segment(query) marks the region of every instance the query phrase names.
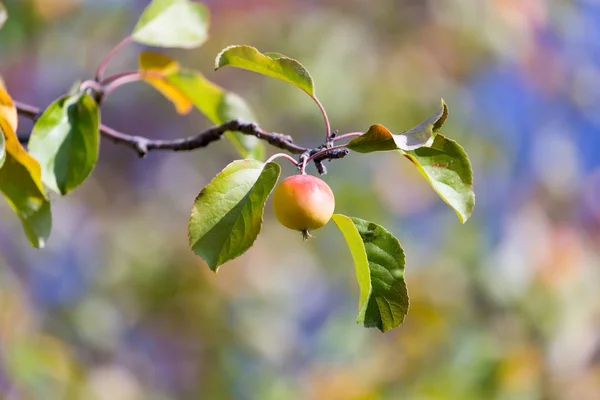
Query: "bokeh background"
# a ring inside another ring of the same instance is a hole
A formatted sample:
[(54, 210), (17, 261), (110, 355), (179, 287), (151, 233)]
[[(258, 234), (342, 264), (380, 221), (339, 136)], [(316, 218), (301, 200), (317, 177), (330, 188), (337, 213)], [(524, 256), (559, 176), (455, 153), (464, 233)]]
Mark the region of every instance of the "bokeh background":
[[(292, 134), (297, 142), (307, 146), (320, 145), (325, 130), (318, 109), (304, 93), (284, 83), (236, 69), (212, 72), (214, 56), (229, 44), (246, 44), (296, 57), (311, 71), (334, 128), (344, 132), (365, 130), (375, 122), (399, 131), (413, 126), (436, 109), (442, 96), (452, 112), (444, 133), (464, 145), (473, 163), (477, 204), (472, 219), (464, 226), (407, 161), (395, 154), (353, 155), (330, 164), (325, 178), (337, 195), (337, 211), (386, 225), (401, 241), (407, 254), (406, 270), (411, 306), (404, 325), (385, 334), (356, 325), (358, 290), (352, 261), (341, 235), (331, 223), (307, 243), (275, 222), (269, 202), (261, 235), (252, 249), (214, 274), (188, 249), (187, 224), (192, 201), (203, 186), (238, 154), (225, 140), (189, 154), (153, 153), (141, 160), (131, 150), (103, 140), (100, 161), (91, 178), (70, 196), (53, 200), (54, 230), (46, 250), (30, 249), (15, 215), (4, 202), (0, 203), (0, 399), (47, 399), (136, 400), (198, 399), (469, 400), (600, 399), (600, 1), (594, 0), (205, 0), (212, 13), (211, 40), (198, 50), (167, 52), (248, 100), (264, 129)], [(0, 71), (13, 98), (42, 107), (67, 91), (76, 78), (90, 78), (104, 55), (130, 31), (147, 2), (138, 0), (7, 0), (10, 19), (0, 33)], [(103, 106), (103, 122), (126, 132), (164, 139), (189, 136), (210, 125), (199, 113), (179, 117), (168, 102), (143, 83), (118, 89)], [(132, 45), (114, 60), (110, 72), (134, 68), (140, 46)], [(32, 123), (22, 119), (19, 132), (27, 133)], [(294, 173), (287, 164), (283, 174)]]

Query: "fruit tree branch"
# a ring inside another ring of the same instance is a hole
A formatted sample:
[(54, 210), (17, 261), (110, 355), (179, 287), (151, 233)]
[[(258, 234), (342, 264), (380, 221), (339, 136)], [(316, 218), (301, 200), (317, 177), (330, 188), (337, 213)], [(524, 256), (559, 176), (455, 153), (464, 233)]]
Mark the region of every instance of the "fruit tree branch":
[[(244, 134), (253, 136), (265, 141), (271, 145), (287, 151), (294, 154), (301, 154), (309, 150), (309, 149), (294, 144), (291, 137), (283, 134), (263, 131), (257, 124), (244, 122), (235, 119), (207, 129), (194, 136), (186, 138), (170, 140), (157, 140), (144, 137), (126, 134), (118, 131), (105, 125), (100, 125), (100, 133), (105, 137), (115, 143), (127, 146), (135, 150), (141, 158), (150, 151), (155, 150), (188, 151), (204, 147), (215, 141), (219, 140), (226, 131), (236, 131)], [(33, 106), (14, 101), (14, 103), (19, 114), (35, 121), (40, 116), (41, 110)], [(19, 135), (20, 142), (27, 142), (29, 136), (25, 135)]]

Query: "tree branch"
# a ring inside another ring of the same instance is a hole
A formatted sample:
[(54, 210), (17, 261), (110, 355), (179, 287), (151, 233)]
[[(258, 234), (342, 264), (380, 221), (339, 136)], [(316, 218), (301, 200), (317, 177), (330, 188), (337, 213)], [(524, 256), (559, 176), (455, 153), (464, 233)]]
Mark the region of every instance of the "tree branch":
[[(159, 150), (180, 151), (189, 151), (208, 146), (212, 142), (219, 140), (227, 131), (238, 132), (252, 136), (265, 141), (273, 146), (313, 161), (320, 174), (325, 174), (327, 170), (323, 164), (324, 160), (340, 159), (348, 155), (348, 149), (338, 146), (328, 148), (326, 144), (313, 149), (304, 148), (293, 143), (291, 136), (262, 130), (256, 123), (248, 123), (235, 119), (207, 129), (192, 137), (170, 140), (158, 140), (123, 133), (105, 125), (100, 125), (100, 131), (101, 135), (117, 144), (125, 145), (135, 150), (140, 157), (144, 157), (149, 151)], [(15, 101), (18, 114), (35, 121), (41, 116), (41, 109), (30, 105)], [(19, 134), (19, 141), (24, 144), (28, 142), (30, 135)]]
[[(100, 125), (100, 133), (105, 137), (115, 143), (127, 146), (135, 150), (141, 158), (150, 151), (155, 150), (186, 151), (190, 151), (199, 148), (205, 147), (211, 143), (220, 139), (226, 131), (236, 131), (244, 134), (253, 136), (265, 141), (271, 145), (287, 151), (294, 154), (301, 154), (309, 150), (309, 149), (294, 144), (291, 137), (283, 134), (267, 132), (259, 128), (257, 124), (253, 123), (246, 123), (239, 120), (235, 119), (205, 130), (195, 136), (180, 139), (168, 140), (156, 140), (140, 136), (129, 135), (118, 131), (105, 125)], [(19, 114), (35, 121), (41, 114), (41, 109), (30, 105), (15, 101), (14, 103)], [(20, 135), (19, 140), (25, 144), (30, 136)]]

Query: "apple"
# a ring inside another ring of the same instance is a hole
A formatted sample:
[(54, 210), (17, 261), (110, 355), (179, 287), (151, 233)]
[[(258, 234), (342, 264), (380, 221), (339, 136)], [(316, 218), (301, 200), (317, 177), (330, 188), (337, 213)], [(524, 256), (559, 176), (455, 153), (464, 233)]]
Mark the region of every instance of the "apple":
[(320, 228), (326, 224), (331, 218), (333, 214), (335, 206), (335, 201), (333, 193), (329, 186), (321, 179), (311, 175), (294, 175), (283, 180), (275, 189), (273, 199), (273, 206), (275, 215), (281, 224), (290, 229), (297, 230), (302, 232), (305, 240), (310, 236), (309, 231)]

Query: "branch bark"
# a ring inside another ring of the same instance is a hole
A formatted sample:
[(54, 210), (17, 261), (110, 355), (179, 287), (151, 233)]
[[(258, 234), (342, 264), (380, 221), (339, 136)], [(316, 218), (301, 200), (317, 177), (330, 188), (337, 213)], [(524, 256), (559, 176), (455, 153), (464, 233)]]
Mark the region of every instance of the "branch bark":
[[(244, 122), (235, 119), (207, 129), (192, 137), (170, 140), (156, 140), (145, 137), (126, 134), (102, 124), (100, 128), (100, 134), (115, 143), (127, 146), (135, 150), (140, 157), (144, 157), (149, 151), (158, 150), (181, 151), (189, 151), (208, 146), (212, 142), (219, 140), (225, 132), (234, 131), (253, 136), (265, 141), (273, 146), (287, 151), (293, 154), (301, 154), (311, 150), (294, 144), (290, 136), (278, 133), (267, 132), (261, 129), (257, 124)], [(19, 114), (35, 121), (42, 114), (40, 109), (30, 105), (15, 101), (15, 105)], [(26, 143), (29, 137), (28, 135), (19, 135), (19, 139), (22, 143)]]
[[(295, 145), (291, 136), (262, 130), (256, 123), (248, 123), (235, 119), (207, 129), (192, 137), (170, 140), (158, 140), (145, 137), (126, 134), (102, 124), (100, 126), (101, 135), (117, 144), (125, 145), (135, 150), (140, 157), (146, 156), (149, 151), (161, 150), (176, 151), (189, 151), (208, 146), (212, 142), (219, 140), (227, 131), (238, 132), (253, 136), (265, 141), (271, 145), (294, 154), (300, 155), (300, 158), (311, 159), (314, 163), (319, 173), (325, 175), (327, 171), (322, 161), (344, 158), (349, 151), (341, 146), (336, 146), (328, 149), (327, 144), (311, 149)], [(41, 114), (41, 110), (34, 106), (14, 101), (19, 115), (36, 121)], [(19, 141), (24, 144), (28, 142), (29, 135), (19, 134)]]

